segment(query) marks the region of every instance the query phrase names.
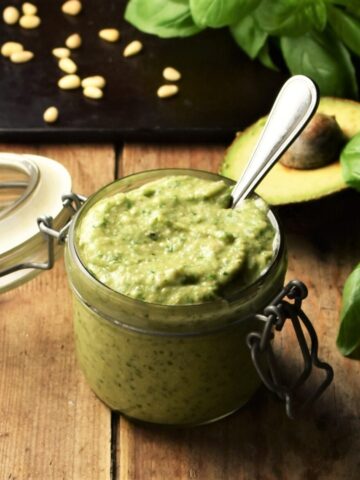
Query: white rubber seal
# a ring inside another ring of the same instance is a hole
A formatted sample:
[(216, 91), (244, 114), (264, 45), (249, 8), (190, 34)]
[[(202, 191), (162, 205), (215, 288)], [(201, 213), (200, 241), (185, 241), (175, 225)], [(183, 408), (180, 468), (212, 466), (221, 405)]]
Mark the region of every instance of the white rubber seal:
[[(63, 208), (61, 197), (63, 195), (71, 193), (71, 178), (69, 172), (59, 163), (51, 159), (44, 157), (35, 155), (6, 153), (0, 153), (0, 158), (10, 163), (16, 160), (26, 160), (32, 162), (38, 167), (39, 173), (39, 178), (36, 186), (30, 195), (11, 212), (6, 216), (0, 220), (0, 271), (1, 269), (1, 260), (16, 252), (16, 250), (28, 242), (34, 237), (39, 234), (39, 229), (37, 223), (37, 218), (46, 215), (55, 218), (62, 212)], [(6, 276), (0, 279), (0, 290), (9, 280), (11, 284), (15, 278), (19, 278), (27, 275), (30, 270), (24, 270)]]

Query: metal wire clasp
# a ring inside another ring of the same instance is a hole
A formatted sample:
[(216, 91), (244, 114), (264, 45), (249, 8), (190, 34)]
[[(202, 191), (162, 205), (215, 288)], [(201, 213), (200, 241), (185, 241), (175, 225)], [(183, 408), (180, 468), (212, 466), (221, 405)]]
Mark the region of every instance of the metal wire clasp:
[(65, 241), (72, 219), (73, 215), (81, 208), (82, 204), (86, 201), (86, 197), (75, 193), (73, 193), (62, 196), (62, 202), (64, 209), (67, 209), (69, 213), (67, 223), (59, 230), (53, 229), (53, 218), (50, 216), (45, 216), (37, 218), (37, 223), (40, 231), (44, 234), (47, 244), (47, 260), (41, 263), (33, 262), (29, 262), (21, 263), (0, 271), (0, 277), (4, 276), (17, 271), (25, 269), (34, 269), (47, 270), (53, 267), (55, 260), (55, 245), (62, 245)]
[(86, 197), (75, 193), (70, 193), (72, 194), (62, 195), (62, 201), (63, 207), (69, 210), (70, 216), (69, 220), (60, 230), (56, 230), (52, 228), (53, 221), (52, 217), (48, 216), (39, 217), (37, 220), (38, 226), (40, 231), (45, 234), (48, 238), (50, 237), (56, 239), (58, 244), (64, 244), (72, 219), (73, 215), (81, 208), (82, 204), (86, 201)]
[[(332, 367), (318, 358), (318, 339), (312, 324), (302, 309), (302, 301), (308, 294), (307, 288), (301, 281), (293, 280), (288, 283), (270, 305), (265, 308), (262, 314), (255, 315), (257, 319), (266, 323), (262, 332), (250, 332), (247, 337), (247, 344), (251, 352), (252, 361), (259, 375), (266, 387), (280, 398), (285, 401), (287, 415), (291, 418), (295, 417), (296, 413), (302, 410), (316, 400), (330, 384), (334, 375)], [(304, 361), (304, 366), (303, 370), (291, 385), (285, 385), (280, 379), (279, 370), (272, 346), (272, 340), (274, 336), (274, 330), (281, 331), (287, 319), (291, 320)], [(325, 371), (325, 378), (322, 382), (306, 400), (300, 403), (296, 397), (296, 393), (309, 377), (314, 366)], [(304, 335), (303, 326), (310, 336), (310, 349)], [(292, 301), (291, 304), (286, 298)]]

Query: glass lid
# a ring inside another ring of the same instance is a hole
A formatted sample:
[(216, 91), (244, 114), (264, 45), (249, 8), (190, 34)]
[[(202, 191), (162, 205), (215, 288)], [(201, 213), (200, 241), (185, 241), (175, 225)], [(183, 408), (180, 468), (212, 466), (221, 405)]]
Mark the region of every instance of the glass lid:
[(0, 220), (4, 218), (20, 204), (25, 201), (27, 197), (31, 194), (36, 187), (39, 179), (39, 169), (36, 164), (25, 159), (20, 160), (16, 158), (11, 160), (0, 157)]
[(27, 280), (40, 272), (33, 269), (24, 269), (5, 275), (1, 275), (1, 271), (8, 269), (20, 263), (45, 260), (46, 254), (46, 242), (38, 227), (37, 218), (44, 216), (51, 216), (55, 223), (62, 221), (65, 214), (61, 197), (71, 193), (71, 178), (69, 172), (59, 163), (48, 158), (35, 155), (4, 153), (0, 153), (0, 291), (5, 291)]

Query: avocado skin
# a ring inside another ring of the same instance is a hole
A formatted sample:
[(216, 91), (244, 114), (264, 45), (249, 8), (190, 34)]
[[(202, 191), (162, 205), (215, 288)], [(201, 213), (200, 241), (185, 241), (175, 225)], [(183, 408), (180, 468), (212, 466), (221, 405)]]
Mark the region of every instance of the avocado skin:
[[(282, 205), (312, 201), (348, 188), (343, 178), (340, 163), (338, 159), (334, 162), (321, 167), (308, 170), (289, 168), (277, 163), (255, 191), (271, 205)], [(234, 180), (239, 178), (247, 163), (264, 126), (267, 118), (263, 117), (243, 131), (237, 134), (235, 139), (228, 149), (220, 168), (220, 173)], [(346, 140), (350, 138), (360, 131), (360, 103), (352, 100), (329, 97), (322, 97), (317, 112), (335, 117)]]

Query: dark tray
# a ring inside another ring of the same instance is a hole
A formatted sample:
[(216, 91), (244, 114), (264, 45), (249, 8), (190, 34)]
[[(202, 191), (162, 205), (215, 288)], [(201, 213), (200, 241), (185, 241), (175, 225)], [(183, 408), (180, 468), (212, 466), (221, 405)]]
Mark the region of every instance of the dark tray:
[[(257, 62), (250, 61), (236, 45), (226, 29), (208, 31), (185, 39), (162, 39), (139, 32), (123, 20), (124, 1), (86, 0), (82, 14), (76, 17), (65, 16), (60, 10), (61, 2), (37, 0), (42, 23), (39, 29), (30, 31), (0, 23), (0, 37), (3, 41), (18, 40), (35, 53), (35, 58), (29, 63), (16, 65), (0, 56), (0, 140), (5, 141), (72, 141), (132, 140), (229, 141), (237, 131), (243, 128), (268, 111), (281, 85), (286, 78), (284, 74), (266, 69)], [(57, 81), (62, 75), (51, 52), (52, 48), (63, 45), (66, 36), (78, 31), (83, 36), (83, 46), (71, 55), (79, 67), (80, 76), (103, 74), (108, 81), (104, 99), (97, 101), (84, 98), (81, 91), (61, 91), (57, 86)], [(161, 101), (156, 95), (157, 88), (163, 83), (162, 69), (169, 65), (178, 68), (183, 73), (179, 96)], [(97, 35), (98, 29), (115, 26), (121, 30), (122, 37), (119, 43), (110, 44), (100, 40)], [(135, 57), (124, 59), (121, 52), (132, 39), (140, 39), (144, 45), (143, 53)], [(43, 123), (42, 113), (50, 105), (59, 106), (60, 118), (56, 125), (49, 126)], [(11, 2), (20, 6), (22, 2)]]

